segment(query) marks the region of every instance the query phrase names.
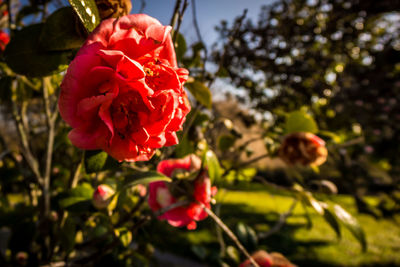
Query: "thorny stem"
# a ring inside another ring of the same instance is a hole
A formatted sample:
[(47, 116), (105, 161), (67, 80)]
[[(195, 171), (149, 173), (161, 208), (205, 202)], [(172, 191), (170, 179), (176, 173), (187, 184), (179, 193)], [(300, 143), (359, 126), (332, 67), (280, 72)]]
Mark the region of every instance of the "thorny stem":
[(207, 213), (222, 229), (232, 240), (243, 254), (249, 259), (253, 266), (258, 267), (260, 267), (251, 256), (249, 253), (243, 246), (235, 235), (228, 227), (225, 223), (223, 223), (221, 219), (202, 203), (198, 202)]

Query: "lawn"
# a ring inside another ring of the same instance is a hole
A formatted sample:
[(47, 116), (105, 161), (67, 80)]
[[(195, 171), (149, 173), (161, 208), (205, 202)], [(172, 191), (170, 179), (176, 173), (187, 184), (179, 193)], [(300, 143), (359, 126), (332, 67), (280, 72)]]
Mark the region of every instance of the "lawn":
[[(400, 217), (389, 219), (381, 219), (377, 220), (368, 215), (356, 214), (353, 199), (348, 196), (339, 195), (334, 197), (318, 196), (324, 200), (337, 202), (356, 217), (366, 232), (368, 247), (367, 251), (363, 253), (360, 245), (347, 229), (342, 228), (342, 238), (338, 239), (335, 233), (325, 221), (315, 212), (309, 209), (309, 213), (312, 219), (312, 227), (308, 228), (307, 220), (304, 214), (304, 210), (301, 205), (297, 205), (292, 216), (288, 218), (287, 222), (280, 232), (265, 239), (259, 241), (259, 246), (269, 251), (279, 251), (300, 266), (400, 266)], [(271, 193), (271, 189), (256, 185), (244, 190), (220, 190), (216, 201), (221, 204), (221, 218), (229, 227), (234, 228), (239, 221), (243, 222), (253, 227), (258, 231), (266, 231), (278, 221), (279, 214), (288, 210), (293, 200), (289, 195), (277, 192)], [(218, 252), (219, 247), (215, 232), (205, 229), (213, 223), (209, 217), (205, 222), (199, 222), (198, 230), (192, 231), (173, 228), (164, 223), (156, 222), (152, 223), (151, 230), (147, 227), (146, 235), (158, 235), (156, 246), (162, 250), (174, 252), (201, 262), (213, 262)], [(230, 245), (228, 237), (224, 236), (226, 241)]]

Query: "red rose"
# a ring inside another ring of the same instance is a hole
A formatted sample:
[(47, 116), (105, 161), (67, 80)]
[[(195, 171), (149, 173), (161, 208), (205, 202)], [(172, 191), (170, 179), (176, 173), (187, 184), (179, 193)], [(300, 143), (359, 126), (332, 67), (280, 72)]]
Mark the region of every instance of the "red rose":
[(291, 165), (300, 164), (305, 166), (309, 165), (313, 165), (318, 166), (322, 164), (326, 161), (328, 152), (325, 146), (325, 142), (320, 138), (312, 133), (306, 132), (296, 132), (298, 133), (293, 133), (286, 136), (280, 148), (278, 153), (281, 159), (283, 159), (287, 164)]
[[(173, 195), (168, 184), (162, 181), (150, 183), (149, 188), (149, 205), (153, 211), (157, 211), (160, 209), (165, 208), (175, 203), (180, 199), (185, 198), (190, 200), (190, 204), (171, 209), (165, 212), (157, 218), (167, 220), (170, 225), (177, 227), (181, 227), (186, 226), (188, 230), (195, 229), (197, 225), (195, 221), (199, 221), (205, 219), (208, 215), (202, 207), (201, 202), (209, 209), (212, 196), (216, 193), (216, 188), (211, 186), (210, 180), (206, 173), (202, 173), (191, 183), (192, 188), (187, 190), (192, 195)], [(157, 171), (171, 177), (174, 172), (179, 170), (196, 171), (200, 169), (201, 162), (199, 158), (193, 155), (190, 155), (182, 159), (166, 160), (160, 162), (157, 167)]]
[(10, 40), (9, 35), (5, 32), (1, 30), (0, 31), (0, 53), (4, 51), (6, 46), (9, 42)]
[(190, 110), (190, 106), (183, 85), (188, 76), (188, 70), (177, 67), (176, 57), (170, 34), (171, 26), (163, 26), (155, 19), (143, 14), (135, 14), (116, 19), (104, 20), (90, 35), (70, 65), (61, 85), (61, 93), (59, 99), (59, 108), (62, 118), (74, 128), (69, 134), (69, 138), (74, 145), (82, 149), (102, 149), (119, 161), (138, 161), (149, 160), (157, 148), (174, 145), (178, 143), (176, 131), (181, 130), (185, 117)]

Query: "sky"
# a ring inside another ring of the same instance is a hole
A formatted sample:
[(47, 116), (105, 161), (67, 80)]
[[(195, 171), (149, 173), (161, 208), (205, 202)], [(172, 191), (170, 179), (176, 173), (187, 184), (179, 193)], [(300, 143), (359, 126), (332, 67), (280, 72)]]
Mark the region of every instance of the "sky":
[[(273, 0), (196, 0), (197, 17), (199, 26), (204, 42), (209, 46), (218, 40), (218, 34), (214, 29), (216, 25), (219, 25), (221, 20), (227, 20), (230, 24), (234, 19), (234, 18), (242, 14), (244, 9), (248, 8), (247, 18), (251, 18), (257, 21), (261, 6), (263, 5), (270, 4)], [(158, 19), (162, 24), (167, 25), (170, 23), (171, 18), (175, 4), (175, 0), (146, 0), (146, 5), (143, 13), (145, 13)], [(186, 10), (183, 18), (183, 22), (180, 31), (185, 37), (188, 44), (193, 43), (197, 41), (197, 39), (192, 21), (192, 0), (189, 0), (189, 5)], [(135, 0), (133, 3), (133, 8), (132, 13), (137, 13), (140, 9), (141, 1)]]

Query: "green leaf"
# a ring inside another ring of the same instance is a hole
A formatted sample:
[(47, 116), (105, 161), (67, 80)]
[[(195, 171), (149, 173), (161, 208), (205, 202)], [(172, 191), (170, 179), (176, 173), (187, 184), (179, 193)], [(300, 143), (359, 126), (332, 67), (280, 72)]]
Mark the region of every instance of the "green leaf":
[(213, 183), (214, 183), (220, 179), (222, 171), (217, 157), (213, 151), (212, 150), (208, 150), (205, 152), (204, 159), (204, 166), (207, 167), (208, 171), (208, 174), (212, 184)]
[(69, 62), (69, 58), (73, 54), (69, 51), (44, 51), (40, 49), (39, 42), (39, 38), (43, 28), (43, 24), (35, 24), (24, 28), (16, 33), (7, 46), (4, 55), (7, 65), (16, 73), (32, 77), (40, 77), (45, 76), (65, 70)]
[(70, 195), (71, 196), (77, 197), (81, 197), (87, 199), (91, 199), (93, 195), (94, 191), (94, 190), (90, 184), (88, 183), (83, 183), (79, 185), (71, 190)]
[(189, 140), (188, 135), (185, 135), (182, 139), (181, 137), (179, 144), (175, 147), (174, 152), (177, 158), (182, 158), (185, 156), (195, 152), (195, 149), (193, 144), (194, 143)]
[(129, 230), (124, 227), (123, 227), (115, 230), (116, 236), (119, 237), (119, 238), (121, 242), (124, 247), (127, 247), (131, 244), (132, 240), (132, 234)]
[(190, 83), (186, 83), (185, 85), (190, 92), (197, 101), (204, 106), (210, 109), (211, 109), (212, 105), (212, 98), (211, 93), (208, 87), (207, 87), (202, 83), (198, 81), (195, 81)]
[(254, 230), (249, 226), (241, 222), (239, 222), (236, 227), (236, 231), (238, 239), (239, 239), (244, 246), (250, 250), (254, 250), (257, 246), (258, 240), (257, 236)]
[(236, 140), (236, 138), (234, 136), (230, 135), (222, 135), (218, 137), (218, 147), (221, 151), (225, 152), (226, 151), (233, 146)]
[(233, 246), (228, 246), (226, 249), (226, 253), (231, 260), (232, 260), (237, 264), (241, 263), (240, 262), (240, 255), (237, 249)]
[(324, 214), (323, 216), (325, 220), (332, 228), (335, 232), (338, 238), (342, 237), (341, 236), (341, 232), (339, 224), (336, 217), (328, 208), (324, 208)]
[(150, 172), (137, 173), (132, 177), (130, 177), (125, 180), (127, 180), (125, 186), (130, 187), (140, 184), (144, 184), (142, 185), (148, 184), (152, 182), (161, 181), (170, 182), (173, 180), (172, 179), (160, 173), (153, 171), (148, 171)]
[(302, 111), (294, 111), (289, 114), (286, 119), (285, 128), (285, 133), (288, 134), (296, 132), (308, 132), (315, 133), (319, 130), (315, 121), (311, 116), (306, 113)]
[(95, 151), (86, 151), (85, 154), (85, 160), (84, 158), (85, 165), (85, 169), (87, 173), (92, 173), (102, 171), (107, 161), (108, 155), (106, 152), (97, 150)]
[(207, 257), (208, 253), (208, 252), (207, 248), (201, 245), (194, 245), (194, 243), (191, 247), (191, 251), (200, 259), (203, 260)]
[(85, 27), (89, 33), (93, 31), (100, 22), (100, 18), (98, 10), (94, 0), (69, 0), (69, 2), (75, 11)]
[(44, 25), (42, 32), (40, 36), (40, 44), (43, 49), (50, 51), (60, 51), (65, 50), (76, 49), (80, 47), (86, 39), (79, 32), (81, 25), (79, 20), (74, 11), (72, 7), (65, 7), (60, 9), (59, 9), (50, 15), (47, 19)]
[(187, 50), (187, 45), (184, 36), (180, 33), (178, 33), (175, 46), (175, 50), (178, 63), (179, 62), (180, 62)]
[(68, 197), (70, 198), (66, 198), (59, 201), (59, 205), (66, 210), (72, 212), (84, 212), (88, 211), (92, 209), (92, 201), (85, 198), (79, 197)]
[(354, 237), (358, 240), (362, 247), (362, 251), (366, 251), (367, 247), (366, 237), (364, 231), (361, 227), (358, 221), (349, 213), (345, 210), (339, 205), (335, 203), (334, 208), (334, 212), (338, 219), (344, 224), (346, 228), (348, 228)]

